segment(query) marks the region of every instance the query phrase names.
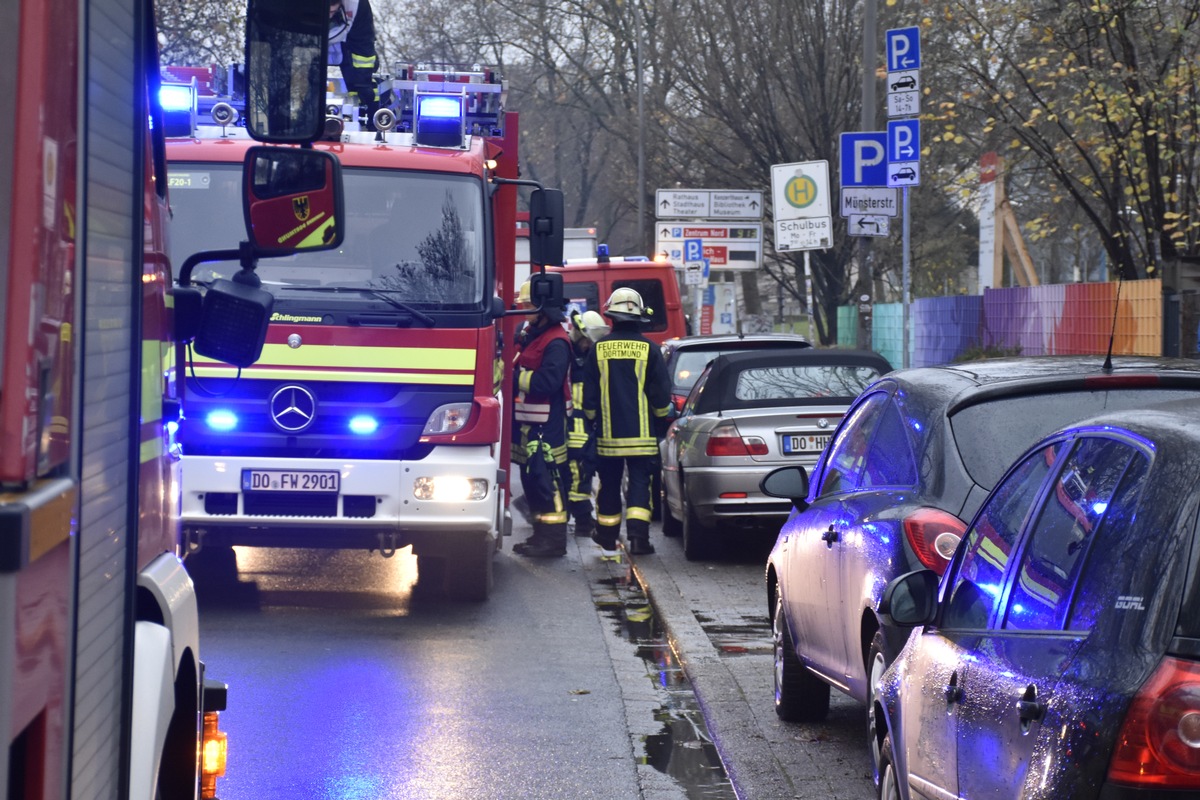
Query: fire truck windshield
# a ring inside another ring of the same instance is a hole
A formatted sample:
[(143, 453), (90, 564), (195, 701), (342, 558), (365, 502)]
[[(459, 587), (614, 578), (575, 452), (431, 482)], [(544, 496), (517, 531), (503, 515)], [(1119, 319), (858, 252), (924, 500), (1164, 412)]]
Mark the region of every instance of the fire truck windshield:
[[(484, 202), (481, 182), (466, 176), (344, 168), (346, 236), (340, 249), (261, 259), (256, 270), (265, 288), (276, 296), (276, 310), (298, 303), (310, 307), (317, 296), (338, 304), (371, 302), (382, 293), (411, 307), (452, 310), (477, 309), (484, 300), (485, 270)], [(236, 248), (242, 229), (241, 164), (177, 163), (169, 165), (172, 217), (170, 236), (173, 263), (180, 264), (188, 254), (207, 249)], [(229, 277), (240, 268), (236, 261), (199, 264), (191, 277), (199, 283)], [(319, 287), (365, 288), (376, 292), (320, 292)]]

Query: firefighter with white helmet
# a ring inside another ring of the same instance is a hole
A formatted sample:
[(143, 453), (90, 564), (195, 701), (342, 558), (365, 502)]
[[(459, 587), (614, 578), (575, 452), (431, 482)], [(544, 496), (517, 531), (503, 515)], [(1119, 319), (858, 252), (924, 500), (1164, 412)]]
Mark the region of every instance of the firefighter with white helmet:
[(640, 333), (640, 326), (650, 320), (639, 292), (628, 287), (614, 290), (603, 310), (612, 323), (612, 331), (597, 342), (588, 355), (585, 371), (584, 402), (585, 416), (597, 425), (597, 470), (600, 480), (597, 502), (597, 531), (593, 538), (604, 550), (616, 549), (622, 518), (622, 480), (628, 472), (625, 519), (628, 552), (635, 555), (654, 553), (648, 534), (652, 510), (650, 485), (657, 454), (659, 421), (665, 419), (670, 407), (670, 382), (660, 348)]
[(571, 367), (572, 409), (568, 421), (568, 460), (564, 483), (568, 488), (567, 496), (569, 513), (575, 524), (574, 535), (592, 537), (595, 532), (595, 521), (593, 516), (592, 489), (596, 466), (596, 441), (593, 423), (586, 418), (583, 407), (584, 376), (587, 356), (594, 344), (609, 332), (610, 326), (598, 312), (589, 310), (581, 314), (572, 310), (569, 325), (569, 335), (572, 342), (573, 358)]

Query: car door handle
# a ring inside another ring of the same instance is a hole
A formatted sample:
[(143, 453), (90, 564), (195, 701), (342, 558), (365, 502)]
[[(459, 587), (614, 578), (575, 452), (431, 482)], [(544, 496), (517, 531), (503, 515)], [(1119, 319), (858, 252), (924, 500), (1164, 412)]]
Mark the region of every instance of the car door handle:
[(1036, 687), (1031, 684), (1026, 689), (1022, 697), (1017, 703), (1019, 718), (1024, 724), (1040, 720), (1046, 711), (1046, 704), (1038, 699)]
[(821, 539), (827, 543), (828, 547), (832, 547), (833, 543), (838, 541), (840, 537), (832, 524), (831, 524), (828, 530), (823, 533)]
[(951, 675), (948, 683), (944, 688), (944, 696), (948, 705), (962, 702), (964, 695), (962, 688), (958, 684), (958, 674), (955, 670)]

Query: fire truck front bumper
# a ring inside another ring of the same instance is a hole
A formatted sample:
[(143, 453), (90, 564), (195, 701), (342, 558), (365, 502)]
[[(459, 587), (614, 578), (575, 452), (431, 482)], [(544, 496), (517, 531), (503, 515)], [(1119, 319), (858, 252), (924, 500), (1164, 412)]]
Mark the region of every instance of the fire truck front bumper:
[(496, 536), (503, 513), (502, 474), (490, 447), (437, 447), (423, 460), (402, 462), (365, 460), (187, 456), (182, 459), (182, 520), (186, 536), (197, 544), (281, 547), (380, 548), (382, 533), (392, 546), (435, 546), (461, 539)]

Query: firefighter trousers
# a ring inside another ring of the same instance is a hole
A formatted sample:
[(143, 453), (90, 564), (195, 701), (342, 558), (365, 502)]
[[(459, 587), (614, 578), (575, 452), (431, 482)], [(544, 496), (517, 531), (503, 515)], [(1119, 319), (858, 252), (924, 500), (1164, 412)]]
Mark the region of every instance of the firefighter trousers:
[(597, 500), (597, 536), (601, 541), (615, 543), (619, 536), (622, 514), (622, 480), (627, 475), (628, 481), (624, 499), (627, 539), (648, 541), (652, 507), (650, 492), (651, 473), (656, 459), (652, 455), (619, 457), (598, 456), (597, 472), (600, 482)]

